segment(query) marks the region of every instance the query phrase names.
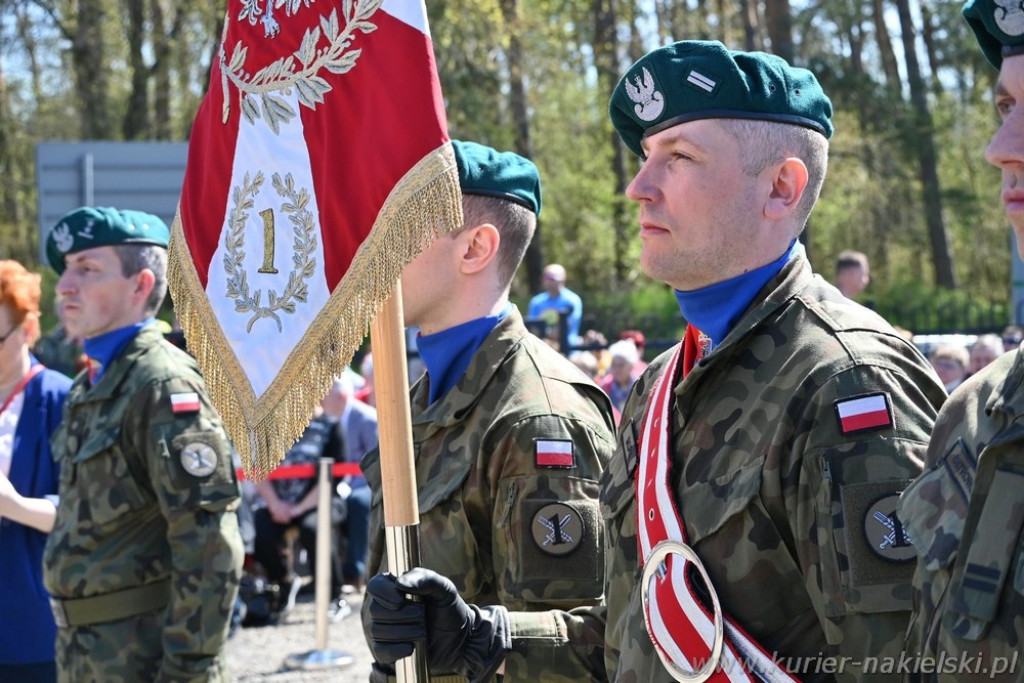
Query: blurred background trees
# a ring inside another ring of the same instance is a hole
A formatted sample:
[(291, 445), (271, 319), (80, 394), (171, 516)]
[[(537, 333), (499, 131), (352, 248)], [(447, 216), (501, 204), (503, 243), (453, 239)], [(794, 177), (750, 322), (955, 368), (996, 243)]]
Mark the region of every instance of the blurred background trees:
[[(983, 60), (959, 12), (960, 0), (427, 0), (429, 18), (452, 136), (515, 150), (535, 160), (542, 173), (545, 200), (540, 229), (514, 288), (517, 302), (539, 289), (542, 265), (557, 260), (569, 271), (569, 286), (583, 295), (588, 319), (608, 329), (628, 311), (632, 322), (678, 317), (674, 299), (638, 271), (635, 210), (622, 194), (639, 161), (620, 144), (607, 118), (608, 97), (627, 65), (650, 49), (677, 39), (718, 39), (735, 48), (767, 50), (815, 71), (834, 102), (836, 127), (829, 176), (806, 235), (807, 250), (817, 270), (830, 279), (835, 255), (844, 248), (867, 252), (872, 264), (871, 296), (879, 302), (938, 301), (1009, 302), (1011, 238), (999, 202), (999, 173), (984, 161), (983, 151), (997, 124), (990, 93), (996, 74)], [(38, 260), (34, 144), (44, 140), (187, 140), (192, 119), (205, 90), (223, 22), (224, 0), (0, 0), (0, 257), (15, 257), (33, 265)], [(313, 12), (317, 0), (303, 0)]]

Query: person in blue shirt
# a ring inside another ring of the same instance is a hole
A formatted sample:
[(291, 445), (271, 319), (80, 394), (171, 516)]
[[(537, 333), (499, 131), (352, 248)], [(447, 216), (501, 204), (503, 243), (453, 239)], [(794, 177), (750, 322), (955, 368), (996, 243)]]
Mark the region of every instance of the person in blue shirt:
[(49, 596), (42, 586), (42, 557), (47, 535), (54, 525), (60, 467), (51, 454), (49, 438), (61, 421), (61, 407), (72, 381), (59, 372), (44, 367), (28, 350), (39, 334), (40, 275), (31, 273), (14, 260), (0, 260), (0, 578), (0, 603), (8, 617), (0, 620), (0, 680), (10, 683), (56, 681), (55, 652), (56, 625), (49, 606)]
[(582, 316), (582, 300), (577, 294), (565, 286), (567, 277), (564, 267), (559, 264), (549, 264), (543, 270), (543, 282), (545, 290), (531, 298), (527, 315), (529, 320), (542, 319), (553, 325), (557, 325), (561, 313), (567, 313), (568, 341), (571, 345), (581, 344), (580, 327)]

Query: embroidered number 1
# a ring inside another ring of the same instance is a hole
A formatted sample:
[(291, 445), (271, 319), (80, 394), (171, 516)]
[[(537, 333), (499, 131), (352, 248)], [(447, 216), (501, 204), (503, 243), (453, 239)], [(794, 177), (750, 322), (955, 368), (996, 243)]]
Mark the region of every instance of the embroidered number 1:
[(259, 215), (263, 220), (264, 252), (264, 257), (263, 264), (257, 272), (261, 273), (275, 274), (279, 271), (273, 266), (274, 256), (274, 215), (272, 209), (267, 209), (260, 212)]

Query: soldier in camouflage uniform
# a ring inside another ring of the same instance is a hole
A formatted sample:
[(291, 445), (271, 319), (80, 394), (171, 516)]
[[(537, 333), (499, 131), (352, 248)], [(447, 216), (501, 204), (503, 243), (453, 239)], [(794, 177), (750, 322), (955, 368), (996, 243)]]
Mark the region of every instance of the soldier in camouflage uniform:
[[(1024, 356), (1018, 348), (1003, 355), (957, 388), (939, 414), (928, 451), (925, 472), (906, 490), (900, 502), (899, 515), (910, 532), (920, 559), (914, 579), (916, 603), (907, 643), (907, 653), (918, 658), (909, 679), (933, 681), (1024, 680), (1024, 662), (1020, 662), (1024, 627), (1024, 432), (1020, 419), (1024, 411)], [(987, 150), (988, 161), (1002, 169), (1003, 197), (1019, 251), (1024, 256), (1024, 216), (1019, 207), (1024, 171), (1024, 108), (1018, 108), (1024, 97), (1024, 12), (990, 0), (970, 0), (963, 11), (988, 61), (1000, 71), (994, 102), (1002, 121)]]
[(227, 681), (222, 654), (241, 571), (243, 553), (236, 512), (240, 495), (226, 432), (207, 396), (203, 380), (191, 356), (165, 342), (153, 318), (166, 292), (167, 226), (154, 215), (108, 208), (80, 208), (63, 217), (47, 238), (49, 264), (61, 275), (56, 290), (68, 331), (84, 338), (91, 366), (77, 377), (65, 404), (63, 421), (52, 439), (53, 453), (62, 461), (57, 518), (44, 553), (44, 579), (59, 627), (56, 647), (58, 675), (64, 681)]
[[(847, 299), (812, 271), (798, 240), (824, 180), (832, 106), (812, 74), (769, 54), (733, 52), (716, 42), (685, 41), (657, 49), (632, 66), (613, 94), (610, 117), (627, 147), (646, 159), (626, 192), (640, 207), (641, 265), (647, 274), (672, 286), (689, 326), (683, 344), (656, 359), (636, 384), (624, 408), (618, 449), (602, 479), (601, 504), (607, 540), (605, 606), (590, 610), (510, 615), (509, 634), (488, 650), (471, 628), (463, 630), (467, 652), (486, 652), (511, 670), (531, 672), (536, 680), (607, 679), (647, 683), (703, 668), (700, 651), (673, 655), (665, 642), (686, 637), (682, 618), (662, 617), (664, 631), (648, 630), (660, 612), (645, 613), (644, 600), (667, 585), (708, 608), (716, 595), (726, 616), (763, 651), (776, 680), (869, 680), (876, 661), (879, 680), (893, 680), (884, 667), (897, 664), (910, 609), (914, 552), (894, 513), (899, 493), (920, 472), (930, 430), (946, 393), (924, 357), (879, 316)], [(664, 572), (641, 581), (647, 555), (640, 547), (666, 512), (679, 512), (687, 546), (670, 543)], [(439, 604), (430, 597), (427, 610), (437, 624), (450, 628), (461, 618), (474, 627), (474, 606)], [(706, 570), (710, 585), (674, 573), (688, 551)], [(650, 489), (665, 492), (651, 507), (637, 503)], [(659, 381), (666, 383), (663, 403), (651, 399)], [(642, 474), (653, 466), (668, 470), (661, 479)], [(593, 667), (593, 653), (603, 645), (603, 666)], [(662, 376), (678, 359), (683, 371)], [(654, 431), (641, 429), (650, 412)]]
[[(509, 285), (534, 231), (540, 200), (539, 177), (533, 163), (513, 153), (501, 153), (473, 142), (453, 142), (464, 196), (465, 224), (456, 234), (440, 237), (402, 274), (405, 323), (421, 328), (418, 344), (427, 371), (411, 389), (412, 423), (419, 493), (421, 565), (449, 578), (464, 599), (485, 606), (501, 605), (515, 613), (599, 604), (603, 590), (603, 542), (598, 501), (598, 481), (615, 446), (609, 399), (568, 360), (526, 330), (520, 314), (508, 301)], [(361, 462), (372, 490), (370, 574), (387, 570), (382, 512), (379, 453), (375, 449)], [(376, 640), (367, 620), (367, 635), (378, 661), (394, 661)], [(372, 598), (387, 577), (372, 579), (364, 617), (374, 614)], [(452, 673), (434, 660), (432, 674)], [(534, 681), (533, 675), (506, 676), (506, 680)]]

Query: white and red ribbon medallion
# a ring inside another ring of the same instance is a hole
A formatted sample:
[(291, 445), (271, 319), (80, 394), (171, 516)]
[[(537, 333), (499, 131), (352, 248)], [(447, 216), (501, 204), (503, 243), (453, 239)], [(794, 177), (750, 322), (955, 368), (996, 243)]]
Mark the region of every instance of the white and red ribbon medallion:
[[(671, 453), (670, 449), (672, 396), (684, 345), (680, 343), (670, 362), (656, 382), (643, 422), (638, 448), (637, 492), (638, 542), (644, 570), (641, 586), (647, 630), (666, 668), (678, 681), (756, 681), (793, 682), (797, 680), (790, 674), (722, 612), (715, 590), (698, 556), (686, 543), (685, 527), (676, 506), (670, 483)], [(696, 570), (703, 579), (713, 604), (708, 606), (698, 596), (692, 582), (692, 570)]]

